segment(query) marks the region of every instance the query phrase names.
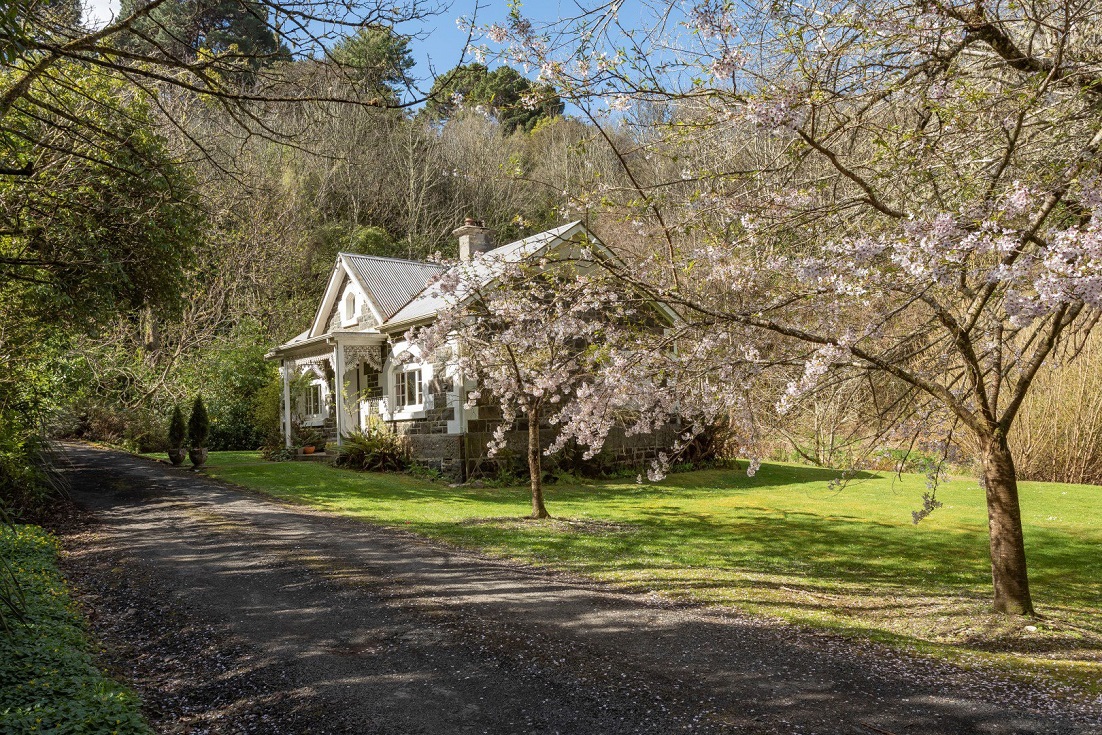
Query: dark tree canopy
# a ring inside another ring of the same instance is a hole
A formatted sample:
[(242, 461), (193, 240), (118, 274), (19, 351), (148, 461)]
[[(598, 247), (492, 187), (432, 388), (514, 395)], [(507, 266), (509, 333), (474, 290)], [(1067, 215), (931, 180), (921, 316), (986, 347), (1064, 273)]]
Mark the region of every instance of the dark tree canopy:
[(409, 45), (409, 39), (396, 33), (391, 27), (383, 25), (373, 25), (361, 29), (337, 42), (329, 51), (331, 58), (343, 67), (348, 77), (365, 92), (383, 95), (397, 101), (399, 90), (408, 85), (408, 76), (415, 64)]
[(550, 86), (534, 84), (510, 67), (501, 67), (492, 71), (479, 62), (458, 67), (451, 72), (438, 78), (432, 89), (425, 110), (432, 119), (441, 120), (450, 118), (460, 109), (482, 107), (495, 116), (508, 133), (518, 129), (530, 132), (540, 120), (562, 115), (564, 107), (561, 99)]
[[(5, 160), (35, 160), (35, 174), (24, 177), (0, 177), (0, 280), (32, 286), (25, 296), (41, 300), (40, 319), (55, 316), (72, 325), (95, 320), (120, 308), (173, 306), (182, 286), (182, 269), (198, 239), (200, 217), (191, 178), (170, 156), (164, 140), (154, 132), (148, 105), (124, 93), (124, 83), (90, 73), (74, 64), (59, 67), (82, 92), (55, 91), (57, 101), (76, 121), (64, 114), (12, 115), (0, 138)], [(116, 111), (96, 106), (92, 100), (107, 97), (123, 100)]]
[[(200, 49), (216, 54), (234, 52), (248, 58), (253, 67), (277, 61), (290, 59), (290, 55), (270, 24), (268, 7), (255, 0), (169, 0), (154, 9), (133, 28), (133, 32), (123, 40), (124, 47), (153, 55), (193, 61)], [(125, 17), (148, 5), (152, 0), (121, 0), (120, 16)]]

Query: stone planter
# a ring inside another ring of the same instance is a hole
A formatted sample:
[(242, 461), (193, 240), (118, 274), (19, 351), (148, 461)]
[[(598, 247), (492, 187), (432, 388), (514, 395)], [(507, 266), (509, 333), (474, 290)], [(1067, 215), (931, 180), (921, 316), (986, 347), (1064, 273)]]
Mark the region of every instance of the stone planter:
[(168, 458), (173, 466), (178, 466), (182, 464), (188, 452), (183, 448), (167, 449)]
[(199, 467), (203, 465), (207, 460), (208, 450), (205, 448), (193, 448), (188, 451), (188, 456), (194, 466)]

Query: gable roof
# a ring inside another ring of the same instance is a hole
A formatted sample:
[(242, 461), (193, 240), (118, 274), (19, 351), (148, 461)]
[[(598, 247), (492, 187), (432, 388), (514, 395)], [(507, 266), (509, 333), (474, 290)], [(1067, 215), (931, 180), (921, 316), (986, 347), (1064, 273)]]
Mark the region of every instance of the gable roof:
[[(583, 232), (588, 233), (581, 221), (575, 221), (499, 247), (487, 252), (474, 261), (473, 273), (482, 286), (494, 279), (496, 271), (495, 264), (502, 262), (516, 262), (536, 255)], [(399, 310), (388, 318), (381, 328), (404, 326), (430, 319), (452, 302), (438, 289), (426, 287)]]
[(446, 270), (444, 266), (424, 262), (340, 252), (339, 257), (344, 261), (351, 276), (356, 279), (361, 287), (378, 308), (384, 320), (388, 319), (428, 286), (429, 282)]
[(318, 307), (308, 333), (309, 338), (319, 337), (326, 332), (328, 318), (345, 283), (350, 282), (366, 300), (368, 307), (377, 323), (383, 323), (397, 310), (417, 294), (424, 290), (431, 281), (446, 269), (440, 265), (407, 260), (349, 253), (338, 253), (325, 293)]
[[(442, 310), (453, 304), (457, 294), (446, 295), (434, 284), (450, 269), (439, 264), (350, 253), (339, 253), (326, 291), (310, 328), (277, 349), (294, 348), (326, 337), (327, 319), (345, 282), (350, 281), (362, 293), (377, 320), (376, 324), (360, 331), (374, 334), (398, 332), (412, 326), (430, 321)], [(478, 286), (486, 286), (494, 281), (502, 263), (516, 262), (543, 254), (575, 240), (576, 235), (585, 235), (589, 245), (600, 258), (620, 260), (590, 232), (581, 221), (575, 221), (490, 250), (471, 262), (452, 266), (467, 268), (466, 277), (472, 274)], [(660, 307), (671, 319), (675, 317), (666, 307)]]

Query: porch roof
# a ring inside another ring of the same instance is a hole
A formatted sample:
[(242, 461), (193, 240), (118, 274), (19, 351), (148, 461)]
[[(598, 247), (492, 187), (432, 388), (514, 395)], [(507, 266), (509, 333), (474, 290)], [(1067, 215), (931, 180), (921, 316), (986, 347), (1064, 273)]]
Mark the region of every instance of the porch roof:
[(265, 358), (271, 360), (293, 357), (311, 356), (325, 352), (338, 344), (354, 346), (378, 346), (384, 344), (386, 340), (386, 336), (376, 331), (344, 331), (338, 330), (326, 333), (312, 338), (308, 337), (309, 329), (265, 354)]

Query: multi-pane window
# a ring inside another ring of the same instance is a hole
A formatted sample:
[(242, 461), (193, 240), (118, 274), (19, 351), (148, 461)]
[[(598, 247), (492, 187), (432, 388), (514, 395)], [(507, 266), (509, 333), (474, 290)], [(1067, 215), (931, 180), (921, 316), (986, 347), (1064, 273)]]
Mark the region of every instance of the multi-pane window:
[(418, 369), (399, 371), (396, 376), (395, 393), (396, 407), (399, 409), (419, 405), (423, 402), (422, 385), (422, 371)]
[(305, 394), (305, 415), (318, 415), (322, 413), (322, 399), (321, 386), (318, 384), (313, 384), (307, 387)]

